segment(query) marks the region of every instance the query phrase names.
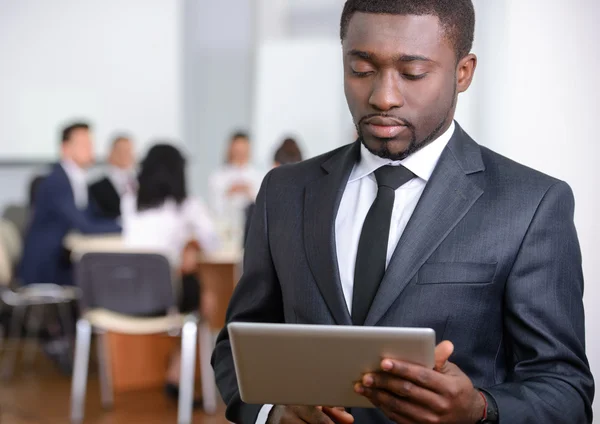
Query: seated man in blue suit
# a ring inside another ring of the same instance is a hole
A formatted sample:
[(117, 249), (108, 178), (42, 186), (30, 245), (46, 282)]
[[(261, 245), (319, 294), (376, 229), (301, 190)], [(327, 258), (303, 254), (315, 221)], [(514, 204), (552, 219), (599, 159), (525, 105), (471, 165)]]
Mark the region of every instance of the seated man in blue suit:
[(19, 275), (23, 284), (46, 283), (53, 283), (61, 285), (73, 285), (72, 267), (63, 245), (63, 239), (71, 230), (86, 234), (112, 233), (121, 231), (119, 225), (113, 220), (103, 219), (94, 214), (92, 205), (88, 203), (88, 188), (86, 178), (86, 170), (93, 162), (93, 146), (89, 125), (85, 123), (75, 123), (62, 130), (61, 160), (37, 187), (30, 225), (27, 231)]

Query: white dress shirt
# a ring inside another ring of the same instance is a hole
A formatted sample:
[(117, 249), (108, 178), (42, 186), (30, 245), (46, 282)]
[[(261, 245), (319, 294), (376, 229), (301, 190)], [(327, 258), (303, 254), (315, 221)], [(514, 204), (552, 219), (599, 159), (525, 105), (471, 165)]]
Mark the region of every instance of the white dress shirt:
[(123, 169), (112, 165), (108, 167), (107, 173), (107, 177), (112, 184), (119, 195), (119, 196), (123, 196), (126, 192), (135, 190), (136, 180), (136, 175), (134, 170), (130, 169)]
[(88, 187), (86, 171), (70, 160), (61, 160), (61, 165), (69, 180), (73, 192), (75, 203), (78, 209), (85, 210), (88, 205)]
[(138, 212), (136, 194), (126, 193), (121, 199), (122, 236), (125, 245), (129, 247), (154, 250), (160, 252), (166, 256), (174, 268), (178, 268), (181, 263), (182, 253), (187, 243), (195, 239), (200, 245), (201, 249), (207, 252), (213, 252), (221, 246), (218, 235), (205, 205), (199, 198), (188, 197), (180, 206), (173, 200), (167, 200), (162, 206)]
[[(354, 272), (359, 240), (365, 218), (377, 195), (378, 187), (374, 173), (379, 168), (386, 165), (403, 165), (417, 177), (395, 190), (395, 199), (392, 212), (390, 230), (388, 241), (386, 267), (407, 224), (412, 215), (445, 147), (454, 133), (455, 125), (453, 121), (448, 130), (435, 140), (420, 150), (401, 161), (395, 161), (381, 158), (369, 152), (364, 145), (361, 145), (360, 161), (356, 163), (350, 175), (343, 194), (335, 222), (335, 239), (339, 271), (342, 288), (347, 307), (351, 311), (354, 282)], [(272, 405), (264, 405), (259, 413), (256, 424), (266, 424)]]
[[(232, 209), (243, 211), (248, 205), (254, 201), (264, 175), (251, 166), (236, 166), (228, 164), (213, 173), (209, 180), (209, 186), (211, 194), (211, 207), (218, 216), (222, 216)], [(239, 194), (227, 195), (230, 188), (237, 184), (249, 185), (250, 189), (250, 196), (243, 194)]]

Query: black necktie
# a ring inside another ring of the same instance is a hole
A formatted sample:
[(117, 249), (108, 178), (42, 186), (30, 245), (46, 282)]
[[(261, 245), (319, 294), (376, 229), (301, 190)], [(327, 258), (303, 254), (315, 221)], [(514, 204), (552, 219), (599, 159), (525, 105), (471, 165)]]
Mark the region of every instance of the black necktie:
[(388, 166), (380, 168), (374, 172), (378, 186), (377, 196), (366, 217), (363, 225), (359, 241), (355, 268), (352, 304), (352, 320), (354, 325), (363, 325), (376, 293), (385, 273), (388, 241), (390, 229), (390, 223), (395, 197), (395, 190), (416, 176), (404, 166)]

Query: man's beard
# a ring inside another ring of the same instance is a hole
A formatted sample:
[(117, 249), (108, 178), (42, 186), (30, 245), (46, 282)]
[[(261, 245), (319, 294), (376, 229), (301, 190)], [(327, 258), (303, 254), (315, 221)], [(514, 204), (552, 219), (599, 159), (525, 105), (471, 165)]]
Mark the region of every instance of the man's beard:
[(394, 161), (400, 161), (405, 159), (426, 146), (436, 139), (444, 126), (446, 125), (447, 115), (434, 130), (426, 137), (421, 141), (417, 141), (416, 134), (414, 126), (407, 125), (407, 129), (411, 132), (411, 140), (407, 149), (398, 153), (391, 152), (388, 147), (388, 142), (393, 140), (391, 139), (380, 139), (382, 142), (377, 149), (365, 143), (360, 127), (360, 123), (357, 127), (359, 138), (364, 146), (373, 154), (382, 158)]
[(378, 139), (383, 142), (379, 144), (379, 148), (373, 148), (365, 143), (361, 128), (361, 124), (366, 120), (374, 116), (389, 117), (394, 117), (384, 113), (380, 114), (368, 115), (364, 117), (356, 124), (357, 133), (362, 144), (373, 154), (379, 157), (395, 161), (401, 161), (423, 148), (439, 137), (441, 131), (444, 127), (455, 106), (457, 98), (456, 95), (457, 88), (455, 85), (452, 103), (441, 122), (426, 137), (420, 141), (417, 140), (415, 126), (402, 118), (402, 122), (406, 125), (407, 129), (411, 134), (411, 140), (407, 149), (402, 152), (396, 153), (392, 153), (389, 149), (388, 142), (394, 139)]

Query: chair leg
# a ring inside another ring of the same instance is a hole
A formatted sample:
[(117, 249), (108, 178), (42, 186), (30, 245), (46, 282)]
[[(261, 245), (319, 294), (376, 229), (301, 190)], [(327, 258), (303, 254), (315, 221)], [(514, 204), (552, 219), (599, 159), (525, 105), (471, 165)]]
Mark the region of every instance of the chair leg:
[(9, 345), (2, 362), (2, 370), (1, 374), (3, 379), (8, 379), (12, 377), (20, 343), (21, 333), (22, 326), (27, 307), (24, 303), (23, 305), (18, 305), (13, 308), (11, 319), (11, 329), (9, 335), (10, 340)]
[[(4, 342), (5, 336), (4, 328), (1, 324), (0, 327), (0, 355), (4, 346)], [(1, 316), (3, 309), (3, 304), (1, 296), (1, 291), (0, 294), (0, 316)]]
[(99, 377), (101, 397), (102, 406), (107, 409), (111, 408), (114, 402), (112, 380), (112, 375), (110, 365), (110, 359), (108, 347), (106, 341), (106, 333), (100, 333), (97, 337), (97, 353), (99, 369)]
[(29, 316), (27, 319), (27, 333), (24, 356), (24, 359), (27, 364), (31, 366), (33, 364), (38, 345), (37, 340), (33, 339), (38, 335), (42, 319), (43, 305), (31, 305), (29, 312)]
[(76, 332), (76, 346), (74, 368), (72, 380), (71, 395), (71, 423), (79, 423), (83, 422), (87, 383), (87, 379), (92, 329), (90, 324), (86, 319), (81, 319), (77, 321)]
[(64, 336), (66, 340), (68, 348), (67, 351), (69, 359), (73, 359), (71, 355), (73, 343), (73, 329), (70, 302), (62, 302), (57, 305), (60, 320), (62, 324), (63, 328)]
[(211, 357), (214, 346), (214, 338), (207, 321), (201, 321), (199, 324), (199, 329), (200, 347), (199, 358), (201, 370), (201, 380), (202, 388), (203, 408), (205, 413), (211, 415), (215, 413), (217, 408), (217, 399), (216, 386), (214, 374), (211, 364)]
[(195, 360), (197, 344), (197, 323), (195, 317), (187, 317), (182, 329), (181, 366), (179, 388), (178, 413), (178, 424), (190, 424), (192, 420), (193, 403), (195, 372)]

